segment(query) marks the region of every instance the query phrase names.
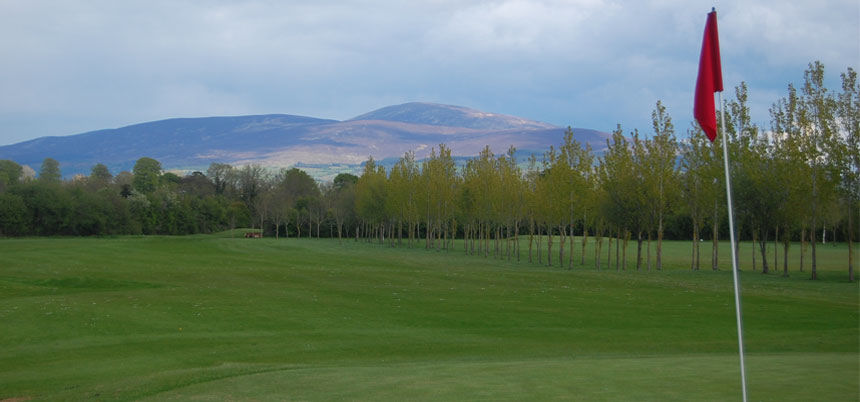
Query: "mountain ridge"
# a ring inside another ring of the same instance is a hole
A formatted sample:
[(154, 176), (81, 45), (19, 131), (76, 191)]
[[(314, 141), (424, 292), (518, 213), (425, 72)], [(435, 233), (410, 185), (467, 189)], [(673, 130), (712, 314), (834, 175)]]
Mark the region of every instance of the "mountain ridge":
[(559, 128), (550, 124), (508, 115), (484, 112), (466, 107), (422, 102), (410, 102), (402, 104), (384, 107), (353, 118), (347, 121), (373, 120), (396, 121), (400, 122), (441, 126), (470, 128), (488, 130), (498, 130), (531, 128), (540, 129)]
[[(382, 108), (342, 121), (287, 114), (271, 114), (190, 118), (172, 118), (65, 136), (43, 137), (0, 147), (0, 159), (9, 159), (36, 169), (47, 156), (58, 160), (64, 177), (88, 173), (95, 163), (104, 163), (114, 174), (131, 168), (137, 159), (146, 156), (159, 160), (165, 170), (186, 171), (205, 170), (212, 161), (237, 165), (257, 163), (265, 167), (277, 168), (301, 165), (319, 180), (326, 180), (341, 172), (357, 172), (362, 162), (371, 156), (378, 160), (398, 158), (408, 151), (414, 151), (418, 159), (426, 157), (432, 147), (444, 142), (458, 157), (474, 156), (487, 145), (496, 152), (505, 152), (511, 145), (521, 151), (541, 153), (553, 145), (561, 144), (564, 129), (550, 124), (508, 115), (484, 112), (460, 106), (412, 102)], [(604, 147), (608, 134), (594, 130), (574, 128), (574, 136), (596, 149)]]

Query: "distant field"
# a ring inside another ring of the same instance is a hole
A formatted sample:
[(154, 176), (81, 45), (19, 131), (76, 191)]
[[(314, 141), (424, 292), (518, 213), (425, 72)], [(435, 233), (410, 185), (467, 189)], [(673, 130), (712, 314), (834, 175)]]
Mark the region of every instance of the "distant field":
[[(724, 266), (717, 272), (710, 271), (710, 243), (702, 243), (702, 271), (689, 272), (689, 242), (666, 242), (665, 272), (631, 272), (636, 243), (632, 243), (627, 272), (594, 271), (590, 246), (587, 264), (573, 270), (465, 256), (460, 249), (447, 253), (332, 240), (243, 239), (221, 236), (24, 239), (0, 239), (0, 399), (187, 400), (381, 399), (388, 400), (513, 400), (538, 399), (633, 400), (740, 400), (740, 390), (731, 273), (728, 269), (728, 243), (721, 244)], [(821, 281), (811, 281), (793, 265), (790, 278), (744, 270), (742, 277), (750, 400), (804, 400), (857, 401), (860, 396), (860, 309), (858, 283), (846, 282), (847, 247), (827, 244), (818, 248)], [(749, 261), (750, 245), (741, 250), (742, 266)]]

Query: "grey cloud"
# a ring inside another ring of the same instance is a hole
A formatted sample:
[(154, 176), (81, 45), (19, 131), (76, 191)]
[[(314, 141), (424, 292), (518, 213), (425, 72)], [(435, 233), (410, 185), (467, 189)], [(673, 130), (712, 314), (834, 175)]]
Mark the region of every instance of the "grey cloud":
[[(446, 0), (410, 2), (370, 1), (275, 2), (259, 1), (99, 1), (81, 2), (7, 1), (0, 4), (0, 53), (4, 54), (4, 66), (0, 72), (0, 145), (43, 135), (60, 135), (168, 117), (280, 112), (343, 119), (389, 104), (414, 100), (457, 104), (564, 125), (572, 124), (610, 131), (616, 123), (647, 130), (654, 101), (663, 98), (680, 129), (687, 125), (704, 18), (711, 4), (678, 0), (626, 2), (604, 0), (463, 2)], [(808, 61), (822, 58), (832, 78), (860, 58), (858, 39), (860, 7), (855, 1), (731, 1), (718, 3), (727, 87), (746, 80), (758, 109), (769, 102), (764, 97), (782, 93), (789, 80), (798, 81)], [(767, 109), (752, 111), (757, 122), (767, 123)]]

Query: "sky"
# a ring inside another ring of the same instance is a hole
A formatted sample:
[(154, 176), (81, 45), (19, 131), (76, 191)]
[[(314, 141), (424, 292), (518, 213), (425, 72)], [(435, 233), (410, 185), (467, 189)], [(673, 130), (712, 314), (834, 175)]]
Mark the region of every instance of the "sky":
[(748, 84), (752, 119), (768, 128), (770, 105), (787, 94), (788, 83), (801, 84), (808, 64), (818, 59), (824, 64), (828, 88), (840, 89), (840, 73), (860, 65), (860, 3), (856, 0), (746, 0), (557, 1), (515, 0), (483, 1), (443, 0), (411, 1), (369, 0), (266, 1), (98, 0), (82, 1), (0, 0), (0, 146), (44, 136), (62, 136), (168, 118), (280, 113), (343, 120), (389, 105), (415, 101), (451, 104), (557, 124), (611, 132), (620, 123), (625, 131), (651, 132), (651, 112), (659, 99), (667, 108), (680, 138), (691, 125), (693, 92), (706, 15), (713, 6), (717, 9), (726, 100), (743, 80)]

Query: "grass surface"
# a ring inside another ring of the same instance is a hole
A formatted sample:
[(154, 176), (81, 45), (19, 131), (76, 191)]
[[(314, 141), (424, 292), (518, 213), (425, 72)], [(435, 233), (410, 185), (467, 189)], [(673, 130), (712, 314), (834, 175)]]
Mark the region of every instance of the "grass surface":
[[(731, 400), (740, 398), (738, 362), (731, 273), (726, 270), (689, 272), (689, 242), (667, 242), (664, 272), (594, 271), (590, 261), (571, 270), (417, 249), (393, 249), (371, 244), (325, 240), (244, 239), (219, 236), (38, 239), (0, 239), (0, 398), (128, 400), (445, 399)], [(860, 396), (858, 285), (844, 280), (845, 245), (827, 246), (818, 248), (822, 280), (813, 282), (795, 267), (790, 278), (744, 271), (742, 275), (747, 364), (751, 400), (857, 400)]]

